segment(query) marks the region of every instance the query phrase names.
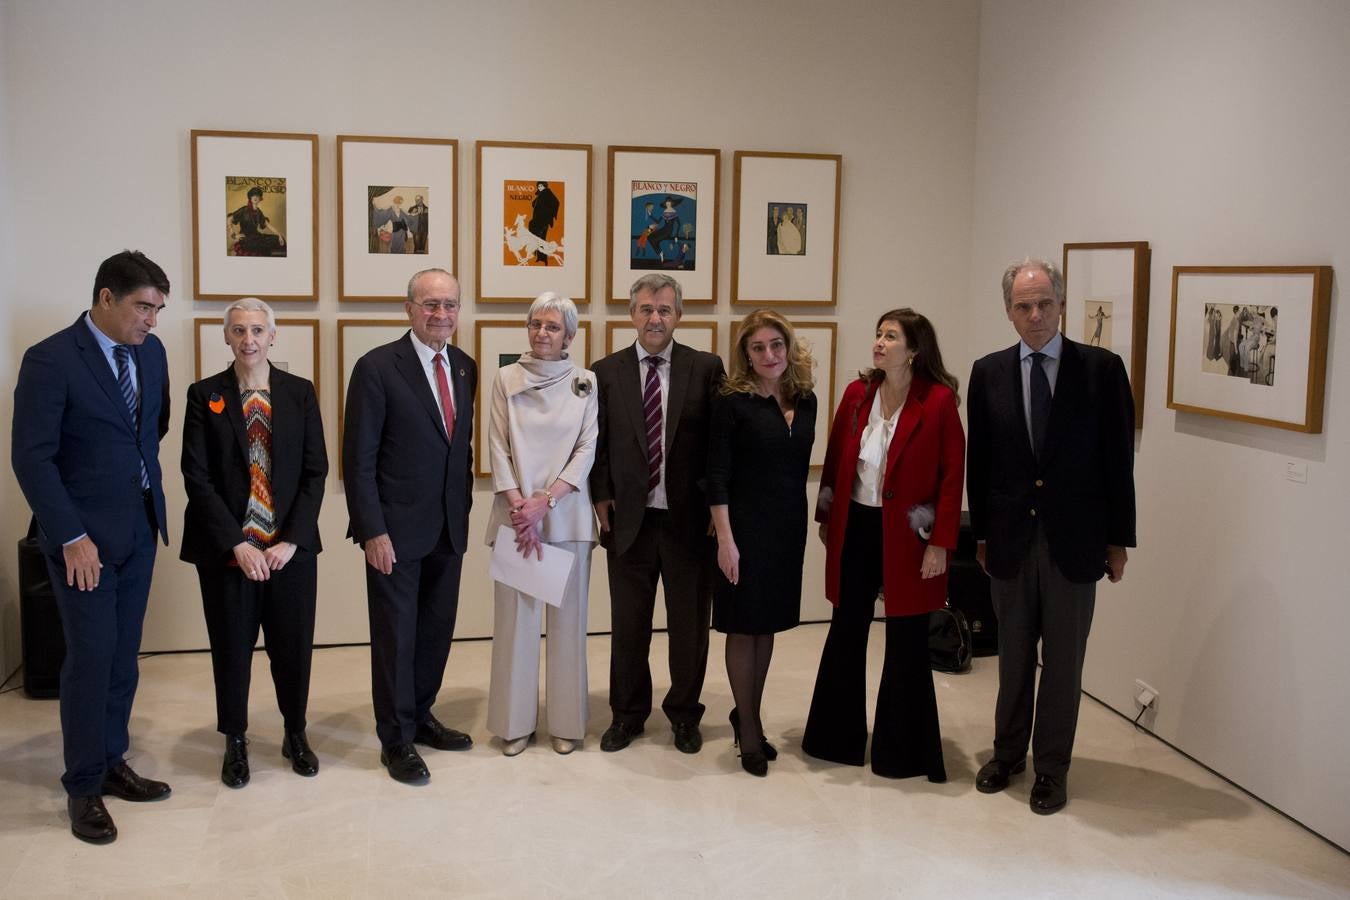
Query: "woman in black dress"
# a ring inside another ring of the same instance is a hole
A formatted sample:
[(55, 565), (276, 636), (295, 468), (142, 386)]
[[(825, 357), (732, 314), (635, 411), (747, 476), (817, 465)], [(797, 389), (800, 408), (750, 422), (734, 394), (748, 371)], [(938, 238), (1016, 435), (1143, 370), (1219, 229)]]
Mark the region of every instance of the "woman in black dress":
[(726, 634), (726, 666), (736, 706), (729, 715), (741, 753), (742, 767), (753, 775), (767, 775), (767, 762), (778, 754), (764, 736), (760, 707), (776, 633), (798, 625), (807, 525), (806, 485), (817, 412), (810, 353), (797, 342), (790, 322), (772, 310), (760, 309), (749, 314), (739, 326), (727, 377), (713, 405), (706, 490), (717, 535), (719, 576), (714, 587), (713, 627)]

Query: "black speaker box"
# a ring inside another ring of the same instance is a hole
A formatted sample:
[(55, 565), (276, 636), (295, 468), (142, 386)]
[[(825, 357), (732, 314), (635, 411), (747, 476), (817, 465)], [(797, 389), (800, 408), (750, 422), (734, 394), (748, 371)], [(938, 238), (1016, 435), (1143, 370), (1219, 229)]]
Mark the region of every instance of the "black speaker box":
[(989, 578), (975, 559), (976, 544), (970, 527), (969, 514), (963, 512), (957, 548), (951, 559), (949, 567), (948, 595), (949, 603), (962, 611), (970, 627), (973, 655), (978, 656), (996, 655), (998, 651), (998, 625), (991, 601)]
[(37, 528), (35, 521), (30, 527), (28, 536), (18, 542), (18, 571), (19, 579), (23, 684), (25, 694), (35, 698), (52, 698), (59, 696), (60, 672), (65, 656), (65, 645), (60, 615), (45, 558), (36, 538)]

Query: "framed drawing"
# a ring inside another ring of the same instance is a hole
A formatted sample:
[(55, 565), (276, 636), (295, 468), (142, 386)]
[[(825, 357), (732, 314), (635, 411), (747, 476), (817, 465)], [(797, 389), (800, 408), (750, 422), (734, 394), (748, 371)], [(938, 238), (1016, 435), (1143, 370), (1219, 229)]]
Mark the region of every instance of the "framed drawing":
[[(320, 323), (318, 319), (296, 318), (277, 318), (275, 341), (268, 355), (269, 361), (279, 369), (310, 380), (315, 386), (316, 393), (321, 399)], [(222, 317), (198, 317), (193, 319), (195, 359), (194, 381), (221, 371), (234, 362), (234, 356), (225, 341)]]
[(481, 302), (528, 302), (547, 290), (554, 290), (581, 305), (587, 303), (590, 280), (589, 236), (591, 213), (590, 177), (592, 145), (479, 141), (476, 145), (477, 157), (476, 203), (477, 207), (477, 301)]
[(838, 398), (836, 394), (837, 347), (837, 323), (833, 321), (814, 321), (793, 319), (792, 324), (798, 339), (811, 353), (815, 361), (816, 393), (818, 405), (815, 439), (812, 447), (811, 468), (818, 470), (823, 467), (832, 417)]
[[(716, 320), (691, 320), (686, 318), (681, 320), (675, 332), (675, 341), (695, 349), (721, 355), (718, 340), (719, 325)], [(610, 320), (605, 323), (605, 355), (611, 354), (617, 350), (631, 345), (637, 339), (631, 320)]]
[(716, 303), (720, 156), (718, 150), (620, 146), (610, 146), (608, 156), (607, 211), (607, 303), (629, 303), (628, 288), (638, 278), (650, 271), (661, 271), (679, 280), (684, 304)]
[(458, 274), (458, 141), (450, 139), (338, 135), (337, 140), (338, 198), (338, 301), (403, 302), (408, 279), (419, 270), (436, 267)]
[[(479, 320), (474, 324), (475, 338), (474, 350), (478, 368), (478, 389), (475, 404), (474, 437), (474, 451), (476, 475), (483, 478), (491, 475), (490, 461), (487, 457), (485, 432), (488, 422), (488, 410), (491, 400), (491, 392), (498, 370), (514, 362), (529, 348), (524, 316), (519, 319)], [(581, 320), (568, 353), (586, 369), (591, 363), (589, 348), (589, 326)]]
[(318, 295), (318, 137), (314, 134), (296, 134), (193, 130), (191, 136), (193, 260), (193, 296), (205, 300), (232, 300), (251, 295), (266, 300), (316, 300)]
[(401, 319), (353, 318), (341, 318), (337, 319), (338, 397), (336, 466), (338, 477), (342, 478), (342, 453), (345, 407), (345, 393), (356, 361), (367, 352), (381, 345), (394, 341), (409, 330), (409, 322), (406, 317)]
[(822, 306), (835, 304), (838, 264), (840, 185), (842, 166), (841, 155), (735, 151), (734, 158), (735, 197), (733, 206), (731, 296), (732, 304)]
[(1066, 302), (1060, 330), (1073, 340), (1114, 351), (1125, 361), (1134, 397), (1136, 429), (1141, 429), (1143, 420), (1151, 252), (1147, 242), (1065, 243), (1063, 251), (1063, 269), (1066, 291)]
[(1332, 276), (1331, 266), (1284, 266), (1276, 267), (1173, 267), (1168, 408), (1309, 433), (1321, 433), (1322, 427)]

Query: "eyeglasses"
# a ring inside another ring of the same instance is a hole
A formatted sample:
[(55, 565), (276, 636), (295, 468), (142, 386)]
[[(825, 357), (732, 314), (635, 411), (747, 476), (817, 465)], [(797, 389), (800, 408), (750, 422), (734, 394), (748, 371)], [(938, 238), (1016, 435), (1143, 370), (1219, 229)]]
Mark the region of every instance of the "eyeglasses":
[(669, 319), (674, 317), (676, 313), (674, 308), (667, 306), (656, 307), (644, 304), (636, 309), (640, 318), (650, 318), (654, 313), (663, 319)]
[(411, 301), (414, 305), (419, 307), (429, 314), (435, 315), (443, 311), (448, 312), (454, 312), (459, 310), (460, 306), (459, 301), (434, 301)]

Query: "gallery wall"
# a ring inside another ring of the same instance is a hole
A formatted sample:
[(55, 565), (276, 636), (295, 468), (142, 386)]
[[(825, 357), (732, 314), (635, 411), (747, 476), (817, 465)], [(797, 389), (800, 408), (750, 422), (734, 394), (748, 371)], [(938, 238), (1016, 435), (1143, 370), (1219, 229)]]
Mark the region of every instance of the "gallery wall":
[[(809, 2), (684, 3), (668, 18), (615, 2), (402, 3), (396, 10), (357, 3), (27, 2), (2, 0), (3, 118), (9, 157), (0, 168), (0, 189), (23, 215), (0, 220), (14, 238), (0, 242), (6, 261), (0, 333), (0, 370), (12, 380), (25, 346), (70, 323), (86, 305), (97, 262), (124, 246), (142, 249), (165, 268), (175, 288), (157, 329), (169, 354), (175, 409), (172, 430), (162, 449), (172, 529), (179, 528), (185, 500), (177, 469), (182, 398), (193, 373), (192, 317), (220, 313), (225, 302), (193, 302), (188, 131), (195, 128), (319, 133), (320, 137), (320, 301), (276, 304), (281, 314), (321, 317), (325, 421), (330, 457), (336, 469), (337, 316), (401, 316), (401, 307), (336, 302), (335, 134), (453, 137), (460, 140), (459, 261), (466, 289), (473, 286), (475, 139), (593, 143), (592, 297), (603, 297), (605, 148), (613, 143), (722, 149), (719, 306), (687, 314), (720, 319), (723, 347), (735, 312), (728, 303), (733, 150), (840, 153), (844, 157), (838, 306), (801, 314), (839, 322), (837, 396), (845, 375), (866, 363), (875, 315), (901, 301), (922, 306), (954, 341), (966, 322), (963, 273), (969, 269), (978, 25), (978, 3), (861, 3), (829, 8)], [(341, 483), (333, 474), (322, 512), (318, 642), (362, 642), (368, 638), (361, 553), (344, 539), (347, 519)], [(177, 533), (157, 565), (143, 644), (148, 651), (206, 646), (195, 571), (179, 561)], [(491, 633), (491, 589), (483, 540), (491, 496), (487, 480), (477, 482), (457, 634), (482, 637)], [(0, 553), (4, 673), (19, 662), (13, 552)], [(13, 547), (29, 516), (7, 464), (0, 474), (4, 547)], [(806, 559), (806, 615), (825, 619), (822, 551), (814, 541)], [(525, 305), (476, 305), (466, 291), (460, 345), (471, 351), (474, 319), (525, 315)], [(594, 560), (590, 627), (608, 630), (608, 597), (602, 550)], [(625, 320), (626, 308), (593, 303), (581, 313), (592, 325), (592, 354), (603, 352), (604, 320)], [(12, 396), (0, 391), (0, 421), (9, 422)]]
[[(1153, 248), (1144, 425), (1137, 441), (1138, 539), (1124, 582), (1099, 588), (1084, 688), (1132, 718), (1136, 677), (1158, 689), (1161, 699), (1142, 721), (1163, 738), (1337, 843), (1350, 847), (1350, 774), (1343, 761), (1350, 739), (1350, 656), (1344, 651), (1350, 616), (1343, 566), (1350, 527), (1349, 335), (1334, 292), (1323, 434), (1306, 435), (1166, 409), (1172, 266), (1332, 264), (1338, 285), (1350, 276), (1350, 176), (1342, 149), (1350, 144), (1350, 8), (1339, 2), (1143, 2), (1010, 0), (983, 5), (969, 339), (973, 355), (1007, 346), (1016, 338), (1003, 313), (997, 285), (1004, 265), (1028, 252), (1059, 260), (1063, 242), (1148, 240)], [(1307, 466), (1306, 484), (1284, 479), (1289, 462)]]

